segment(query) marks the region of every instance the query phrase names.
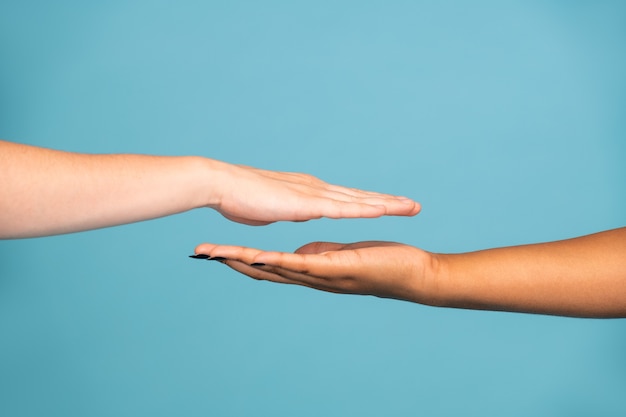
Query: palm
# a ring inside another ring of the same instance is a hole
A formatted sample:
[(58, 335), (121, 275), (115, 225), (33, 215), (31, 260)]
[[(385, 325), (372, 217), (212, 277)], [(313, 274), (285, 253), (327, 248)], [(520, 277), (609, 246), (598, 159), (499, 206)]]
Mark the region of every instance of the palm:
[(368, 241), (349, 244), (318, 242), (308, 244), (298, 249), (295, 253), (267, 252), (256, 249), (232, 246), (221, 246), (206, 244), (198, 246), (197, 252), (228, 259), (227, 264), (232, 268), (255, 279), (306, 286), (329, 292), (373, 295), (381, 297), (415, 301), (423, 284), (425, 267), (429, 254), (417, 248), (393, 242)]

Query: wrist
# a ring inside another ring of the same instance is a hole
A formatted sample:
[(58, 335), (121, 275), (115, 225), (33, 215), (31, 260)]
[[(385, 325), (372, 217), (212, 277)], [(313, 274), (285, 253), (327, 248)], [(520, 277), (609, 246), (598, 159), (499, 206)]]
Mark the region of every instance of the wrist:
[(419, 301), (420, 303), (438, 307), (449, 307), (449, 301), (450, 297), (449, 292), (450, 273), (449, 262), (449, 255), (443, 254), (425, 252), (428, 256), (427, 261), (423, 263), (424, 269), (423, 273), (424, 281), (424, 291), (422, 295), (423, 299)]
[(396, 298), (425, 305), (434, 306), (443, 306), (445, 303), (444, 285), (446, 273), (445, 255), (424, 251), (418, 248), (410, 246), (405, 247), (410, 251), (405, 258), (409, 260), (406, 266), (410, 274), (405, 276), (409, 278), (395, 287), (403, 289)]
[(190, 157), (192, 160), (191, 166), (193, 167), (193, 184), (195, 184), (193, 191), (195, 197), (197, 197), (196, 204), (197, 208), (207, 207), (211, 208), (215, 208), (219, 207), (222, 201), (225, 187), (224, 186), (227, 182), (224, 177), (224, 174), (227, 169), (228, 164), (217, 160), (204, 157)]
[(492, 292), (487, 285), (483, 277), (485, 270), (477, 267), (475, 259), (476, 253), (459, 253), (457, 254), (437, 254), (435, 265), (434, 280), (437, 284), (437, 306), (441, 307), (471, 309), (493, 309), (495, 304), (489, 301), (488, 293)]

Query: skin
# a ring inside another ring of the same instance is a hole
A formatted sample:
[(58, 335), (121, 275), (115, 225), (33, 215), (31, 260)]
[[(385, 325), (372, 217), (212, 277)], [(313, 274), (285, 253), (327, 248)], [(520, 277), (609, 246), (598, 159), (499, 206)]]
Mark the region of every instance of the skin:
[(256, 279), (305, 286), (320, 290), (337, 293), (371, 295), (442, 307), (519, 312), (579, 317), (610, 318), (626, 317), (626, 227), (561, 241), (501, 248), (456, 254), (442, 254), (430, 253), (412, 246), (389, 242), (363, 242), (348, 244), (321, 242), (310, 243), (292, 253), (270, 252), (246, 247), (203, 244), (196, 248), (196, 253), (216, 258), (235, 270)]
[(373, 218), (385, 215), (414, 216), (420, 211), (420, 205), (411, 199), (332, 185), (306, 174), (273, 172), (196, 156), (179, 157), (126, 154), (99, 155), (72, 153), (4, 141), (0, 141), (0, 239), (33, 237), (75, 232), (147, 220), (205, 207), (214, 209), (230, 220), (249, 225), (264, 225), (278, 221), (304, 221), (321, 218)]

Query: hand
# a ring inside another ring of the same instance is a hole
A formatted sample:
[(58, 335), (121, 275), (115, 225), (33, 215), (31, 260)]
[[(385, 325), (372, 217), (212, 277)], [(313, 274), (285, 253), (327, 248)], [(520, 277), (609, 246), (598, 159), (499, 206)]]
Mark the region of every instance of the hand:
[(333, 185), (306, 174), (274, 172), (243, 166), (220, 163), (217, 182), (213, 182), (209, 207), (216, 209), (225, 217), (231, 220), (248, 225), (264, 225), (278, 221), (305, 221), (322, 217), (335, 218), (372, 218), (389, 215), (414, 216), (421, 210), (419, 204), (407, 198), (365, 191)]
[(196, 254), (203, 254), (221, 261), (236, 271), (258, 280), (265, 280), (280, 283), (301, 285), (328, 292), (367, 295), (431, 304), (435, 302), (433, 270), (432, 265), (434, 259), (431, 254), (414, 247), (398, 243), (369, 241), (349, 244), (318, 242), (308, 244), (300, 248), (294, 253), (268, 252), (250, 248), (235, 246), (224, 246), (205, 243), (196, 247)]

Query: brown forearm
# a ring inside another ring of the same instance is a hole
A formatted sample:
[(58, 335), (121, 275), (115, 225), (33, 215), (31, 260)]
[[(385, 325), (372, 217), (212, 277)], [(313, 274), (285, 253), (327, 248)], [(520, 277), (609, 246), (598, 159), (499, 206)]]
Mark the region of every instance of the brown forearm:
[(626, 317), (626, 227), (568, 240), (530, 245), (494, 249), (462, 254), (436, 255), (439, 266), (438, 283), (441, 305), (451, 307), (535, 313), (585, 317)]

